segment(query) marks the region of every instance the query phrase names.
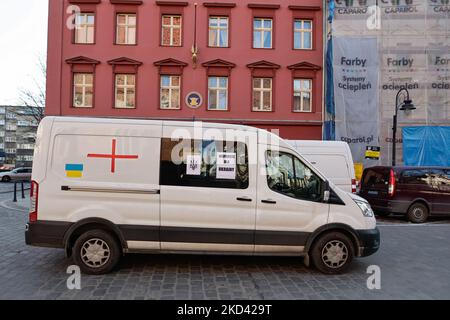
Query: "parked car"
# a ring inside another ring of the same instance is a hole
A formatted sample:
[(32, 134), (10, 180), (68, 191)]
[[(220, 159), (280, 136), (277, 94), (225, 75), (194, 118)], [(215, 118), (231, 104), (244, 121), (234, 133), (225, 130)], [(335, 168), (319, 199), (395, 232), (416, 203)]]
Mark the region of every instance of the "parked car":
[(4, 182), (17, 181), (23, 181), (30, 180), (31, 178), (32, 172), (32, 168), (17, 168), (10, 171), (2, 172), (0, 174), (0, 181)]
[(356, 182), (354, 164), (350, 148), (346, 142), (334, 141), (318, 141), (296, 140), (289, 140), (288, 142), (303, 156), (316, 167), (333, 183), (344, 191), (356, 193)]
[(34, 158), (29, 221), (25, 234), (26, 244), (64, 248), (85, 273), (100, 274), (110, 272), (124, 253), (209, 253), (263, 255), (288, 255), (304, 257), (307, 265), (310, 261), (323, 273), (340, 273), (346, 270), (354, 257), (368, 256), (377, 251), (380, 243), (380, 236), (372, 210), (366, 200), (338, 188), (281, 138), (269, 132), (252, 127), (224, 124), (143, 120), (58, 117), (46, 117), (40, 124)]
[(450, 215), (450, 168), (436, 167), (401, 167), (379, 166), (365, 169), (363, 173), (360, 195), (368, 201), (375, 212), (382, 216), (386, 216), (392, 213), (403, 214), (413, 223), (421, 223), (426, 222), (429, 216), (439, 216)]

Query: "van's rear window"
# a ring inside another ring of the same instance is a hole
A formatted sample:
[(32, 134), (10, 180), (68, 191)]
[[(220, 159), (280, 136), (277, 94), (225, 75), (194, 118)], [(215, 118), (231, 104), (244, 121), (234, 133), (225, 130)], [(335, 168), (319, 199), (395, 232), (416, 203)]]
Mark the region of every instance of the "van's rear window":
[(380, 189), (389, 187), (388, 186), (389, 172), (390, 171), (386, 170), (377, 171), (369, 169), (365, 172), (365, 174), (362, 181), (362, 186), (368, 188), (375, 188)]

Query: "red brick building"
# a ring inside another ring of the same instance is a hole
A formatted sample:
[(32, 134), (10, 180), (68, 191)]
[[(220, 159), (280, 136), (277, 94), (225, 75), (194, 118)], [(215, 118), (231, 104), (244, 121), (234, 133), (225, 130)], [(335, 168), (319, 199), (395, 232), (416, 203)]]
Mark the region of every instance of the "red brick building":
[(189, 119), (246, 124), (268, 129), (279, 129), (282, 137), (292, 139), (321, 139), (323, 119), (323, 11), (321, 0), (254, 0), (248, 1), (224, 0), (217, 2), (200, 0), (194, 1), (116, 0), (50, 0), (47, 88), (47, 115), (135, 117), (162, 119)]

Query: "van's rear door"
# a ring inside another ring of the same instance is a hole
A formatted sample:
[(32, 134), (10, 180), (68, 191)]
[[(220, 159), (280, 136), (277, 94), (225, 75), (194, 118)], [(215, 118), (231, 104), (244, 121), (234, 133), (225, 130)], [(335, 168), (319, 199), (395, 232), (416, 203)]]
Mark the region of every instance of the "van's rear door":
[(355, 178), (349, 165), (346, 159), (345, 155), (341, 154), (323, 153), (319, 154), (305, 154), (301, 153), (308, 161), (316, 167), (329, 179), (337, 186), (343, 190), (347, 192), (352, 192), (352, 179)]
[(360, 194), (363, 198), (367, 199), (374, 208), (379, 207), (383, 207), (385, 206), (388, 195), (389, 180), (390, 170), (389, 168), (376, 167), (374, 168), (369, 168), (364, 171), (363, 176), (361, 182), (361, 187)]

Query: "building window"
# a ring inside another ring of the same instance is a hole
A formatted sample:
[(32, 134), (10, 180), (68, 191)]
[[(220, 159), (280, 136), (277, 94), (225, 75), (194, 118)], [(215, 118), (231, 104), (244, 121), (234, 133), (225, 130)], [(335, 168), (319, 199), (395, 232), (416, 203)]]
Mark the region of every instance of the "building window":
[(294, 22), (294, 49), (312, 49), (312, 21), (310, 20), (304, 20), (296, 19)]
[(272, 86), (273, 78), (253, 78), (253, 111), (272, 111)]
[(268, 49), (272, 48), (273, 25), (273, 19), (268, 19), (254, 18), (254, 27), (253, 48), (261, 48)]
[(179, 15), (162, 15), (162, 46), (181, 46), (182, 40), (182, 17)]
[(117, 14), (117, 19), (116, 43), (116, 44), (125, 45), (136, 45), (136, 14)]
[(229, 39), (228, 40), (229, 28), (229, 17), (209, 17), (209, 47), (228, 47)]
[(208, 77), (208, 110), (228, 110), (228, 77)]
[(161, 81), (160, 104), (160, 109), (180, 109), (180, 91), (181, 77), (177, 76), (161, 75)]
[(308, 79), (294, 79), (294, 112), (312, 112), (312, 80)]
[(74, 40), (76, 44), (94, 44), (95, 26), (95, 15), (92, 13), (77, 13), (75, 19), (75, 38)]
[(12, 124), (7, 124), (6, 126), (6, 130), (9, 131), (15, 131), (17, 130), (17, 126)]
[(93, 78), (94, 78), (92, 73), (74, 73), (74, 77), (73, 84), (74, 82), (73, 101), (73, 107), (93, 107)]
[(136, 81), (135, 74), (116, 74), (115, 79), (115, 108), (135, 108)]

